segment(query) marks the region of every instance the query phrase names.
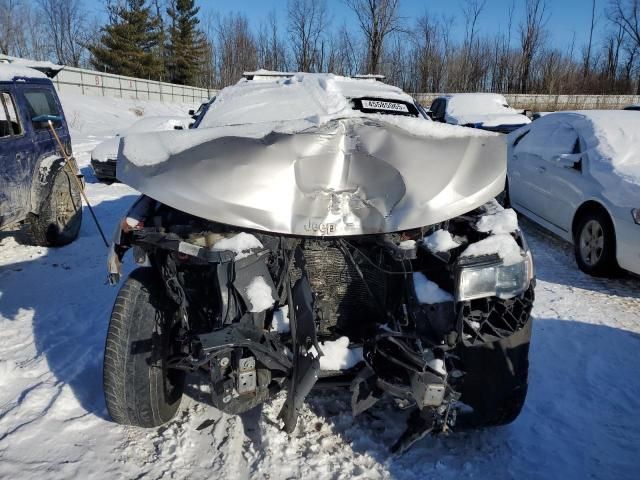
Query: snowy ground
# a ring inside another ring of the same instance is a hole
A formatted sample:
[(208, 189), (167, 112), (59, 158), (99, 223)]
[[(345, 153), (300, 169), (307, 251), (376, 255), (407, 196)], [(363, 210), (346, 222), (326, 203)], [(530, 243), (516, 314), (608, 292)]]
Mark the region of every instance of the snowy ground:
[[(87, 211), (79, 240), (61, 250), (23, 246), (19, 232), (0, 233), (0, 479), (8, 478), (255, 478), (396, 478), (400, 479), (447, 478), (637, 478), (637, 460), (640, 449), (640, 280), (631, 277), (615, 281), (590, 278), (577, 271), (570, 248), (527, 223), (522, 223), (535, 256), (538, 280), (531, 362), (530, 391), (523, 414), (510, 426), (479, 432), (424, 439), (404, 456), (392, 457), (386, 451), (404, 428), (403, 414), (383, 405), (354, 420), (350, 414), (347, 393), (314, 392), (292, 437), (280, 431), (274, 421), (283, 397), (238, 418), (222, 414), (207, 404), (201, 386), (191, 384), (178, 419), (155, 431), (121, 427), (108, 420), (101, 385), (102, 354), (110, 310), (117, 291), (105, 284), (105, 250)], [(74, 150), (88, 182), (87, 192), (106, 231), (110, 232), (136, 193), (122, 184), (97, 184), (88, 166), (90, 150), (102, 139), (139, 118), (132, 109), (143, 108), (146, 114), (182, 114), (190, 106), (166, 106), (109, 100), (112, 110), (99, 104), (82, 105), (86, 97), (62, 98), (74, 130)], [(99, 107), (100, 116), (87, 117), (82, 111)]]

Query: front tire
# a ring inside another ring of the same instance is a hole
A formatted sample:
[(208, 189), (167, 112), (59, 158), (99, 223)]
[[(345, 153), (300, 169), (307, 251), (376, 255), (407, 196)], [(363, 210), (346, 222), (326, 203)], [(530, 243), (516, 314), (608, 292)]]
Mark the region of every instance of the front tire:
[(64, 246), (76, 239), (79, 233), (82, 221), (82, 207), (81, 194), (78, 184), (66, 169), (62, 168), (56, 173), (42, 202), (37, 214), (30, 214), (28, 219), (33, 243), (40, 246)]
[(575, 256), (578, 267), (584, 272), (593, 276), (604, 277), (613, 276), (618, 273), (619, 268), (616, 259), (616, 244), (614, 227), (608, 215), (600, 210), (591, 210), (582, 214), (577, 220), (574, 232), (574, 244)]
[(151, 428), (164, 424), (174, 417), (179, 408), (184, 389), (185, 372), (167, 368), (167, 360), (172, 350), (172, 323), (174, 310), (165, 298), (163, 287), (155, 271), (150, 268), (139, 268), (128, 277), (119, 292), (112, 313), (105, 348), (103, 382), (107, 408), (112, 419), (119, 424)]

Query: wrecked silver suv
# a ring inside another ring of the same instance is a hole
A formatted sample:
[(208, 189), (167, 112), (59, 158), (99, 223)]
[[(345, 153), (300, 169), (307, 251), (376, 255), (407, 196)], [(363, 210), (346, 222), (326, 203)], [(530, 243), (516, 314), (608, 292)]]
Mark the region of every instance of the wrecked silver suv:
[(461, 428), (509, 423), (520, 413), (526, 394), (533, 286), (533, 262), (513, 211), (503, 209), (493, 198), (503, 190), (506, 166), (504, 140), (495, 134), (431, 122), (410, 96), (379, 81), (314, 74), (279, 74), (258, 72), (222, 91), (195, 130), (127, 136), (119, 146), (118, 177), (142, 193), (117, 230), (108, 261), (111, 282), (119, 281), (123, 256), (130, 248), (139, 267), (125, 280), (114, 306), (105, 350), (104, 387), (108, 411), (117, 423), (151, 428), (171, 420), (179, 407), (187, 373), (200, 375), (210, 386), (212, 404), (223, 412), (239, 414), (286, 390), (280, 417), (284, 430), (292, 432), (306, 396), (320, 383), (351, 388), (353, 414), (365, 411), (386, 394), (411, 407), (406, 430), (391, 449), (401, 451), (426, 434)]

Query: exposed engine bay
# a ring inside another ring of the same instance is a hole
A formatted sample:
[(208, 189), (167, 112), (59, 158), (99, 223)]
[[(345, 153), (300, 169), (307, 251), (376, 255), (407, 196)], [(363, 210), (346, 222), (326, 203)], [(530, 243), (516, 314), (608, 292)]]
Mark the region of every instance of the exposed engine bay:
[[(411, 407), (407, 429), (391, 450), (401, 452), (427, 433), (446, 432), (457, 427), (460, 408), (476, 408), (472, 397), (465, 398), (465, 383), (470, 366), (467, 352), (477, 346), (496, 345), (528, 328), (533, 299), (533, 264), (526, 242), (516, 226), (507, 229), (499, 220), (510, 212), (493, 201), (462, 216), (437, 224), (396, 233), (341, 237), (300, 237), (240, 228), (192, 216), (142, 195), (130, 210), (116, 234), (109, 258), (110, 282), (119, 281), (121, 261), (131, 247), (137, 263), (150, 265), (161, 278), (172, 313), (170, 318), (171, 344), (166, 368), (200, 374), (211, 386), (212, 404), (231, 415), (247, 411), (285, 389), (288, 395), (279, 417), (285, 430), (292, 433), (305, 398), (316, 384), (329, 383), (351, 388), (353, 414), (360, 414), (388, 394)], [(321, 369), (323, 346), (346, 337), (351, 360), (341, 369)]]

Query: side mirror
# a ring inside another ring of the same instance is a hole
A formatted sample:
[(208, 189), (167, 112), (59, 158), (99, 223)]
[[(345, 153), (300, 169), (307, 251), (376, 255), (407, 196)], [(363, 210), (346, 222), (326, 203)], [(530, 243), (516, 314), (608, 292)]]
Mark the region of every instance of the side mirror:
[(560, 154), (552, 157), (551, 160), (561, 166), (566, 168), (570, 168), (579, 169), (581, 158), (581, 154)]
[(188, 112), (188, 115), (193, 116), (195, 114), (195, 110), (194, 109), (190, 109)]

